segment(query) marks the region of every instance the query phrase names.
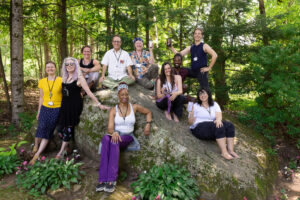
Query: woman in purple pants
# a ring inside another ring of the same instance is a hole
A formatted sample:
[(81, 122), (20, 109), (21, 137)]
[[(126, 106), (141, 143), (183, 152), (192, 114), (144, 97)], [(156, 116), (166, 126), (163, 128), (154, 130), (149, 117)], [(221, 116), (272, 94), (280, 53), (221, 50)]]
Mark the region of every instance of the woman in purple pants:
[(109, 116), (108, 129), (108, 134), (102, 138), (101, 147), (101, 155), (99, 171), (99, 183), (96, 188), (96, 191), (114, 192), (115, 188), (115, 184), (117, 179), (118, 171), (120, 148), (124, 149), (128, 147), (133, 146), (133, 149), (138, 150), (139, 148), (139, 144), (133, 134), (135, 121), (135, 113), (139, 112), (146, 115), (146, 125), (144, 129), (144, 134), (149, 136), (150, 132), (150, 127), (152, 120), (152, 114), (150, 110), (141, 106), (141, 105), (129, 103), (128, 87), (125, 83), (121, 83), (118, 87), (118, 92), (119, 104), (110, 110)]

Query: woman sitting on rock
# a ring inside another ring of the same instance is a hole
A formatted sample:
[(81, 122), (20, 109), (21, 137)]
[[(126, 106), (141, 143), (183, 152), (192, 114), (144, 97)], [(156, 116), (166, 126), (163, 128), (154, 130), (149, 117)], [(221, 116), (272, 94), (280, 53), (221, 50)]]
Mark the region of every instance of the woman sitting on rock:
[(67, 146), (69, 141), (74, 137), (74, 127), (79, 124), (80, 117), (83, 107), (83, 100), (81, 96), (81, 86), (85, 90), (86, 94), (94, 101), (101, 110), (105, 110), (109, 109), (109, 107), (102, 105), (90, 90), (85, 79), (82, 75), (78, 61), (75, 58), (69, 57), (64, 59), (62, 70), (63, 75), (62, 92), (63, 96), (62, 101), (61, 110), (59, 118), (59, 128), (60, 126), (59, 135), (62, 140), (63, 140), (62, 145), (60, 150), (56, 156), (59, 159), (65, 151), (66, 146)]
[(140, 148), (139, 144), (133, 134), (134, 129), (134, 125), (136, 121), (135, 115), (137, 111), (147, 116), (146, 117), (146, 125), (144, 129), (144, 134), (149, 136), (150, 132), (150, 125), (152, 121), (152, 114), (150, 110), (142, 106), (137, 104), (133, 104), (129, 103), (128, 87), (125, 83), (121, 83), (118, 87), (117, 91), (118, 91), (119, 104), (110, 110), (109, 116), (108, 127), (108, 134), (102, 138), (101, 147), (101, 155), (99, 171), (99, 183), (96, 188), (96, 191), (114, 192), (115, 188), (115, 184), (117, 179), (118, 171), (120, 148), (125, 149), (127, 146), (127, 150), (139, 150)]
[(198, 102), (194, 104), (192, 110), (189, 114), (189, 122), (191, 131), (193, 135), (199, 139), (208, 140), (216, 140), (219, 147), (221, 151), (221, 154), (224, 158), (229, 160), (235, 158), (240, 158), (234, 151), (234, 142), (235, 132), (234, 125), (230, 122), (222, 120), (222, 113), (220, 108), (216, 101), (215, 103), (212, 98), (211, 93), (208, 89), (200, 89), (197, 94), (197, 100)]
[(163, 110), (165, 110), (165, 115), (168, 120), (172, 120), (172, 116), (174, 120), (174, 121), (179, 122), (179, 118), (181, 118), (183, 110), (183, 106), (185, 98), (182, 94), (183, 93), (182, 86), (182, 79), (180, 75), (174, 75), (174, 69), (172, 68), (170, 63), (166, 62), (162, 65), (161, 72), (161, 73), (156, 85), (156, 103), (157, 107)]
[(48, 142), (52, 137), (57, 124), (62, 98), (62, 81), (61, 77), (56, 77), (56, 65), (53, 61), (48, 61), (45, 66), (45, 70), (47, 77), (40, 80), (38, 86), (40, 93), (38, 112), (36, 118), (38, 121), (38, 126), (35, 138), (35, 142), (32, 153), (35, 154), (29, 164), (33, 165), (47, 146)]

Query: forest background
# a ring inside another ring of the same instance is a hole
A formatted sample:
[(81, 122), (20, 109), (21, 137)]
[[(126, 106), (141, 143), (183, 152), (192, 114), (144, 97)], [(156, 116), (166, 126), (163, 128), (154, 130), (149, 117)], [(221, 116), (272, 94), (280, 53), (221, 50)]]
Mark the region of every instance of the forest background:
[[(173, 54), (165, 45), (167, 38), (172, 38), (175, 49), (180, 50), (193, 43), (193, 31), (196, 26), (204, 29), (204, 42), (209, 44), (218, 54), (218, 59), (210, 74), (210, 84), (216, 100), (221, 106), (235, 115), (243, 122), (253, 127), (275, 145), (275, 138), (280, 137), (289, 140), (300, 149), (300, 16), (300, 1), (296, 0), (124, 0), (25, 0), (0, 0), (0, 51), (1, 83), (6, 93), (8, 107), (11, 112), (11, 121), (17, 127), (20, 122), (20, 116), (24, 111), (24, 83), (29, 80), (37, 80), (43, 77), (45, 61), (54, 60), (59, 67), (66, 56), (81, 57), (80, 48), (87, 44), (92, 46), (95, 59), (101, 60), (105, 52), (112, 47), (111, 40), (114, 34), (120, 34), (123, 41), (122, 48), (128, 51), (133, 51), (133, 37), (142, 37), (146, 49), (150, 40), (154, 41), (154, 52), (156, 60), (159, 65), (166, 61), (172, 61)], [(197, 81), (188, 78), (189, 93), (194, 95), (199, 87)], [(189, 67), (191, 59), (187, 56), (184, 61), (184, 66)]]

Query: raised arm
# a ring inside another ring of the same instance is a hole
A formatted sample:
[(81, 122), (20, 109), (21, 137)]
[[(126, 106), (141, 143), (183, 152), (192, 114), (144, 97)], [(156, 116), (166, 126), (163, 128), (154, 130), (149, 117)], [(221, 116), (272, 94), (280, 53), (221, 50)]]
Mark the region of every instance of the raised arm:
[(150, 133), (150, 128), (152, 121), (152, 112), (148, 109), (140, 105), (136, 104), (132, 105), (135, 107), (136, 107), (136, 111), (141, 113), (145, 115), (146, 115), (146, 124), (144, 129), (144, 133), (145, 135), (149, 135)]
[(153, 51), (153, 46), (151, 47), (149, 47), (150, 53), (149, 63), (151, 64), (155, 64), (155, 61)]
[[(191, 46), (186, 47), (184, 50), (183, 50), (179, 52), (182, 56), (184, 56), (190, 53)], [(178, 53), (174, 48), (172, 45), (170, 48), (174, 54)]]

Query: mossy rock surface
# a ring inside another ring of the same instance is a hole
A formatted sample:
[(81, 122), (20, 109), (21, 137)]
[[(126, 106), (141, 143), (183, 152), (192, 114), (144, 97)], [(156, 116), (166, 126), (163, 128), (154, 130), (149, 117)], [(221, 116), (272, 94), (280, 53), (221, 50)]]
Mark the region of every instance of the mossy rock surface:
[[(153, 112), (153, 119), (152, 128), (150, 136), (144, 136), (143, 131), (146, 121), (145, 116), (138, 114), (136, 118), (135, 134), (141, 145), (141, 150), (136, 152), (125, 152), (121, 154), (120, 161), (120, 168), (129, 172), (135, 171), (139, 172), (148, 170), (154, 165), (158, 165), (167, 162), (171, 162), (186, 167), (197, 180), (200, 192), (211, 199), (234, 200), (242, 199), (246, 196), (248, 200), (261, 200), (267, 197), (277, 176), (278, 162), (275, 158), (270, 156), (266, 151), (270, 146), (263, 137), (230, 117), (225, 115), (225, 119), (234, 123), (236, 131), (235, 149), (241, 158), (230, 161), (225, 160), (220, 156), (220, 152), (215, 141), (204, 141), (196, 139), (190, 132), (188, 123), (186, 113), (180, 123), (176, 123), (173, 121), (167, 121), (163, 112), (156, 107), (155, 100), (151, 97), (154, 91), (148, 91), (136, 85), (129, 88), (130, 98), (131, 103), (138, 103), (149, 109)], [(84, 98), (84, 108), (81, 116), (81, 120), (75, 132), (75, 136), (76, 146), (90, 158), (99, 162), (100, 158), (98, 151), (99, 144), (103, 136), (107, 133), (108, 115), (108, 111), (103, 111), (96, 107), (88, 97)], [(95, 93), (99, 100), (106, 105), (114, 106), (118, 103), (117, 92), (109, 90), (103, 90)]]

